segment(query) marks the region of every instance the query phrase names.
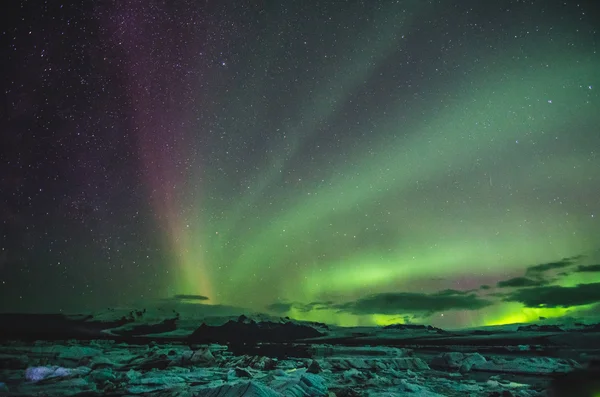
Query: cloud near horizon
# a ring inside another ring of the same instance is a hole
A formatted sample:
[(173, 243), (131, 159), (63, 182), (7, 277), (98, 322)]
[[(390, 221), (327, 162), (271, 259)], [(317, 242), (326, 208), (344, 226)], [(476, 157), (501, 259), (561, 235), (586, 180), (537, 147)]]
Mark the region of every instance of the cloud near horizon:
[(452, 310), (477, 310), (492, 305), (491, 301), (485, 300), (478, 297), (474, 294), (469, 294), (462, 292), (445, 290), (434, 294), (414, 293), (384, 293), (372, 295), (361, 299), (338, 306), (339, 310), (358, 315), (363, 314), (386, 314), (390, 315), (404, 313), (422, 313), (429, 315), (434, 313)]
[(303, 304), (295, 302), (275, 302), (267, 307), (271, 312), (284, 313), (289, 311), (293, 308), (303, 311), (318, 310), (324, 310), (328, 309), (356, 315), (374, 315), (379, 314), (388, 315), (419, 314), (426, 316), (439, 312), (454, 310), (477, 310), (492, 305), (493, 302), (483, 299), (468, 291), (444, 290), (433, 294), (417, 293), (383, 293), (370, 295), (356, 300), (338, 304), (331, 302), (313, 302), (309, 304)]
[[(505, 280), (497, 281), (495, 288), (518, 288), (541, 287), (548, 285), (562, 277), (566, 277), (573, 272), (600, 272), (600, 265), (580, 265), (574, 270), (568, 268), (572, 267), (581, 259), (585, 257), (584, 254), (566, 258), (557, 261), (538, 264), (527, 267), (524, 276), (515, 277)], [(548, 275), (547, 273), (553, 270), (559, 269), (565, 269), (565, 271)], [(491, 287), (487, 285), (482, 285), (479, 289), (490, 289)], [(497, 296), (505, 296), (503, 293)]]
[(266, 306), (266, 310), (279, 314), (283, 314), (288, 312), (297, 305), (297, 303), (287, 302), (276, 302)]
[(592, 265), (579, 265), (575, 271), (576, 273), (580, 273), (584, 272), (588, 273), (589, 272), (600, 272), (600, 264), (596, 264)]
[(584, 258), (583, 254), (571, 257), (562, 259), (558, 261), (539, 264), (528, 267), (525, 274), (526, 276), (535, 277), (540, 277), (546, 272), (551, 270), (562, 269), (574, 265), (578, 260)]
[(210, 298), (206, 296), (200, 295), (180, 294), (176, 294), (171, 298), (172, 300), (181, 301), (205, 301), (210, 300)]
[(313, 310), (324, 310), (333, 308), (336, 304), (332, 301), (325, 301), (321, 302), (313, 302), (306, 304), (298, 302), (276, 302), (266, 306), (266, 309), (274, 313), (281, 314), (286, 313), (293, 309), (295, 309), (301, 312), (305, 313), (309, 312)]
[(541, 279), (533, 279), (525, 277), (517, 277), (506, 280), (500, 281), (495, 285), (499, 288), (514, 288), (533, 287), (537, 287), (547, 285), (549, 281)]
[(551, 308), (581, 306), (592, 304), (600, 302), (600, 281), (599, 283), (579, 284), (573, 287), (551, 286), (545, 286), (530, 288), (525, 288), (514, 291), (506, 295), (502, 300), (506, 302), (518, 302), (529, 308)]
[(498, 281), (494, 286), (482, 285), (478, 288), (479, 292), (495, 289), (513, 288), (508, 292), (482, 293), (486, 296), (478, 295), (477, 290), (467, 290), (463, 291), (451, 289), (441, 290), (434, 293), (392, 292), (374, 294), (350, 301), (339, 303), (329, 301), (305, 303), (280, 301), (272, 303), (265, 308), (272, 313), (283, 314), (295, 310), (305, 313), (315, 310), (327, 310), (356, 315), (410, 315), (416, 318), (428, 317), (436, 313), (454, 310), (479, 310), (501, 302), (518, 302), (529, 308), (550, 308), (583, 306), (600, 302), (600, 283), (582, 284), (572, 287), (548, 285), (557, 279), (553, 270), (564, 269), (563, 276), (574, 272), (583, 273), (600, 272), (600, 264), (575, 266), (584, 255), (579, 255), (552, 262), (543, 263), (527, 267), (523, 276)]

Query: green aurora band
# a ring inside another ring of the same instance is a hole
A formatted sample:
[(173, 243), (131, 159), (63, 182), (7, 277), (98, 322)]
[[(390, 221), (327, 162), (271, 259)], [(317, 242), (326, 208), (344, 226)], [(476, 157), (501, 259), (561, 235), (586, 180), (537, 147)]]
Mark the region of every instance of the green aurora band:
[[(526, 321), (572, 314), (590, 307), (525, 308), (521, 303), (493, 300), (496, 289), (478, 290), (480, 286), (523, 275), (528, 266), (596, 251), (600, 226), (592, 208), (582, 209), (575, 204), (600, 184), (600, 156), (590, 156), (590, 146), (599, 140), (583, 133), (592, 130), (599, 134), (600, 54), (575, 44), (566, 31), (554, 33), (551, 42), (541, 34), (515, 40), (510, 33), (497, 39), (496, 48), (487, 50), (468, 35), (445, 56), (422, 61), (420, 88), (362, 110), (370, 116), (358, 124), (349, 110), (391, 61), (396, 63), (416, 32), (417, 23), (433, 11), (422, 7), (408, 15), (390, 6), (372, 17), (371, 28), (358, 29), (337, 45), (336, 52), (323, 61), (313, 79), (290, 83), (299, 106), (283, 109), (277, 123), (260, 122), (270, 114), (269, 77), (283, 61), (281, 53), (266, 51), (275, 47), (275, 32), (265, 31), (262, 52), (247, 56), (243, 61), (270, 72), (238, 80), (217, 100), (225, 104), (220, 118), (229, 144), (216, 144), (219, 161), (207, 161), (190, 178), (181, 208), (193, 207), (196, 212), (174, 222), (179, 244), (172, 247), (180, 265), (171, 293), (209, 295), (209, 303), (241, 306), (262, 312), (274, 302), (291, 304), (286, 316), (348, 325), (393, 323), (413, 314), (408, 312), (355, 314), (330, 308), (301, 309), (294, 303), (329, 302), (344, 303), (382, 292), (433, 293), (447, 289), (471, 290), (494, 305), (474, 310), (456, 310), (454, 314), (425, 313), (420, 321), (443, 326), (470, 326)], [(269, 137), (249, 168), (236, 169), (234, 158), (244, 156), (242, 141), (256, 137), (269, 128)], [(574, 273), (556, 278), (552, 285), (574, 286), (580, 283), (600, 282), (600, 273)], [(290, 31), (278, 39), (292, 41)], [(323, 148), (327, 141), (335, 150)]]

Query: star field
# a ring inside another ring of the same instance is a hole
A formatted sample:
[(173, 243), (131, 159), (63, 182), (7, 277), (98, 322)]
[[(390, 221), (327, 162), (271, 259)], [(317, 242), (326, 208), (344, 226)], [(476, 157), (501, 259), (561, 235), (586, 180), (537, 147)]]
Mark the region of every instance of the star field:
[(600, 139), (600, 53), (598, 47), (600, 12), (593, 2), (528, 1), (304, 2), (256, 3), (129, 0), (78, 5), (23, 0), (11, 8), (1, 30), (3, 103), (0, 149), (0, 311), (82, 311), (176, 297), (200, 298), (194, 304), (222, 305), (344, 325), (414, 322), (446, 327), (476, 326), (563, 316), (597, 318), (600, 313)]

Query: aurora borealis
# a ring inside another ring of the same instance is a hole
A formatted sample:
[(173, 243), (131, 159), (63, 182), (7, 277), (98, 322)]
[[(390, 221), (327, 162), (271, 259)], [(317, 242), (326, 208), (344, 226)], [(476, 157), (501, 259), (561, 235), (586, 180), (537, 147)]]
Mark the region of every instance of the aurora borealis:
[(379, 324), (408, 321), (446, 327), (463, 327), (536, 320), (540, 317), (596, 317), (600, 316), (600, 85), (599, 12), (592, 2), (522, 1), (276, 2), (176, 2), (128, 0), (76, 6), (22, 2), (2, 36), (4, 93), (0, 214), (3, 218), (0, 246), (0, 309), (7, 311), (74, 311), (182, 296), (209, 298), (194, 304), (222, 305), (344, 325)]

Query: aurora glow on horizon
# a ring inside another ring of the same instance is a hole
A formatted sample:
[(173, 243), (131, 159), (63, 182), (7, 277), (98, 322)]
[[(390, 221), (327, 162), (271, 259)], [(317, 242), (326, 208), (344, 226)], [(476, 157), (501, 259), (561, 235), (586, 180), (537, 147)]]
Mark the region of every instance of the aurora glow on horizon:
[[(125, 139), (101, 138), (102, 156), (118, 156), (120, 167), (112, 175), (129, 199), (118, 205), (110, 187), (93, 197), (101, 215), (82, 215), (81, 223), (99, 222), (111, 244), (90, 236), (90, 250), (101, 251), (119, 239), (119, 251), (111, 250), (110, 265), (99, 256), (87, 279), (98, 286), (83, 294), (80, 304), (92, 306), (180, 295), (209, 297), (200, 303), (236, 306), (295, 318), (347, 325), (385, 324), (410, 321), (448, 328), (533, 321), (541, 317), (600, 316), (600, 57), (594, 11), (583, 6), (537, 1), (526, 4), (500, 1), (493, 5), (474, 2), (349, 2), (341, 11), (334, 1), (316, 5), (288, 3), (267, 8), (256, 5), (200, 5), (186, 1), (171, 9), (161, 3), (130, 0), (94, 10), (99, 45), (91, 51), (106, 63), (94, 72), (107, 78), (111, 94), (98, 94), (100, 86), (84, 88), (71, 96), (96, 92), (91, 120)], [(106, 167), (90, 166), (85, 177), (105, 175)], [(61, 257), (79, 263), (88, 255), (64, 253)], [(59, 236), (74, 236), (82, 231), (66, 226)], [(99, 282), (98, 266), (114, 276)], [(117, 155), (116, 144), (132, 149), (125, 155)], [(83, 293), (58, 294), (66, 301)], [(144, 261), (152, 271), (130, 266)], [(106, 289), (114, 291), (115, 298), (104, 298)], [(16, 286), (19, 276), (4, 277)], [(91, 150), (73, 146), (69, 153)], [(86, 130), (68, 123), (69, 131)]]

